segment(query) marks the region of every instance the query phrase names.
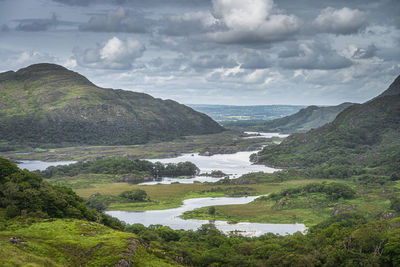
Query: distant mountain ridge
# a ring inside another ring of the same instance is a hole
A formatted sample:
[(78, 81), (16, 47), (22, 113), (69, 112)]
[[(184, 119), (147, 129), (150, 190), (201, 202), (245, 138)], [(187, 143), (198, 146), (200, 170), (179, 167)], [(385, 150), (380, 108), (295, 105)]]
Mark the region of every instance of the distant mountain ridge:
[(77, 145), (81, 144), (96, 145), (136, 144), (150, 141), (167, 140), (186, 135), (218, 133), (225, 129), (206, 115), (171, 100), (163, 100), (154, 98), (147, 94), (121, 90), (106, 89), (98, 87), (89, 81), (86, 77), (55, 64), (42, 63), (29, 66), (16, 72), (10, 71), (0, 74), (0, 141), (15, 144), (25, 143), (34, 144), (52, 144)]
[(295, 113), (306, 106), (286, 105), (260, 105), (246, 106), (224, 105), (217, 105), (195, 104), (187, 104), (197, 111), (204, 113), (208, 115), (212, 118), (217, 121), (229, 122), (233, 122), (237, 121), (242, 122), (248, 122), (254, 120), (260, 121), (264, 121), (283, 117)]
[(289, 133), (298, 132), (305, 132), (313, 128), (317, 128), (321, 126), (334, 120), (338, 114), (353, 104), (347, 102), (336, 106), (321, 107), (315, 106), (309, 106), (303, 109), (292, 115), (266, 122), (262, 124), (254, 126), (254, 130), (260, 131), (271, 132)]
[(398, 94), (400, 75), (381, 95), (363, 104), (354, 104), (340, 113), (334, 121), (316, 129), (303, 133), (291, 135), (279, 145), (266, 147), (258, 154), (258, 161), (271, 165), (285, 167), (314, 167), (321, 166), (328, 176), (329, 172), (336, 173), (351, 173), (354, 166), (363, 167), (368, 167), (370, 171), (382, 174), (400, 174), (400, 91)]

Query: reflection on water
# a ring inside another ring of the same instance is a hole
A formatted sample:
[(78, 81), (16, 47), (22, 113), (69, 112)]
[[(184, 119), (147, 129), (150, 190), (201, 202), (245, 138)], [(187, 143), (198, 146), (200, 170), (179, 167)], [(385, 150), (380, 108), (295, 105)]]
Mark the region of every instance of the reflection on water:
[[(253, 196), (251, 197), (244, 197), (236, 198), (230, 197), (208, 198), (197, 198), (185, 200), (182, 206), (178, 208), (165, 210), (155, 210), (139, 212), (121, 211), (111, 211), (105, 212), (108, 214), (130, 224), (140, 223), (146, 226), (153, 224), (159, 224), (171, 227), (173, 229), (196, 230), (202, 225), (210, 222), (206, 220), (199, 220), (191, 219), (185, 220), (178, 217), (185, 212), (198, 208), (210, 206), (221, 205), (246, 204), (258, 197)], [(304, 224), (273, 224), (251, 223), (244, 223), (230, 224), (224, 221), (215, 221), (214, 224), (220, 230), (226, 233), (234, 231), (242, 231), (242, 234), (249, 236), (258, 236), (267, 233), (273, 233), (282, 235), (295, 233), (299, 231), (304, 232), (306, 228)]]

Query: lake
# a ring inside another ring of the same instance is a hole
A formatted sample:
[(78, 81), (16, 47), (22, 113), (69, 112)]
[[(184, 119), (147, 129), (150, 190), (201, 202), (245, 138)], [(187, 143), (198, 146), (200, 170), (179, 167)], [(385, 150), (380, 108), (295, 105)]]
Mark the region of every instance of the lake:
[(26, 169), (30, 171), (33, 171), (38, 170), (42, 171), (51, 166), (67, 165), (72, 164), (78, 162), (76, 161), (64, 161), (50, 162), (46, 162), (38, 160), (20, 160), (18, 164), (17, 162), (17, 166), (22, 169)]
[[(200, 170), (200, 174), (210, 173), (214, 170), (220, 170), (230, 176), (230, 178), (237, 178), (244, 174), (254, 172), (262, 172), (271, 173), (280, 169), (277, 169), (268, 167), (261, 165), (252, 164), (249, 159), (250, 155), (259, 151), (252, 151), (248, 152), (239, 152), (232, 154), (217, 154), (210, 156), (202, 156), (197, 153), (188, 153), (174, 158), (158, 159), (147, 159), (152, 162), (158, 161), (165, 164), (168, 163), (176, 163), (189, 161), (195, 164)], [(151, 185), (159, 183), (164, 184), (169, 184), (175, 182), (183, 183), (204, 182), (215, 182), (223, 178), (218, 178), (206, 176), (197, 176), (189, 178), (175, 178), (165, 177), (158, 181), (154, 181), (142, 183), (140, 185)]]

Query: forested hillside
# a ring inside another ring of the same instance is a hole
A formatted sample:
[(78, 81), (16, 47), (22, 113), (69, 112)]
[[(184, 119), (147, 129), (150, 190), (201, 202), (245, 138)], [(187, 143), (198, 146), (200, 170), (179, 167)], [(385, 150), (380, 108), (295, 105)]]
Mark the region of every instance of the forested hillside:
[[(363, 104), (355, 104), (340, 113), (333, 122), (305, 133), (291, 135), (279, 145), (266, 147), (258, 156), (258, 161), (272, 165), (289, 167), (320, 167), (326, 171), (339, 172), (358, 172), (360, 168), (367, 167), (377, 173), (398, 175), (400, 168), (400, 94), (389, 94), (383, 93), (383, 95)], [(387, 89), (393, 92), (399, 78)]]
[(0, 141), (7, 144), (50, 145), (54, 146), (87, 144), (92, 145), (100, 145), (135, 144), (161, 140), (170, 140), (183, 135), (216, 133), (224, 130), (221, 126), (206, 115), (171, 100), (163, 100), (154, 98), (146, 94), (120, 90), (107, 89), (98, 87), (83, 76), (58, 65), (50, 64), (36, 64), (15, 72), (11, 71), (0, 74)]

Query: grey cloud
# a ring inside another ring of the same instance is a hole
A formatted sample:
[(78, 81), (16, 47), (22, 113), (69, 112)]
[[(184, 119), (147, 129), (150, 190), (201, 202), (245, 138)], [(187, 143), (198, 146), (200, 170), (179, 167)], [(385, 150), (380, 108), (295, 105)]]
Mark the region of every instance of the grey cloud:
[(55, 14), (53, 14), (51, 19), (27, 19), (21, 20), (16, 28), (16, 30), (21, 31), (44, 31), (48, 30), (53, 27), (58, 26), (59, 22)]
[(213, 16), (208, 12), (189, 12), (182, 14), (165, 16), (160, 22), (160, 28), (159, 33), (162, 34), (174, 36), (187, 36), (187, 35), (203, 33), (213, 31), (220, 27)]
[(10, 31), (10, 29), (8, 25), (7, 24), (3, 24), (0, 29), (1, 32), (6, 32)]
[(218, 54), (216, 55), (200, 55), (191, 57), (190, 64), (192, 67), (197, 68), (207, 68), (211, 69), (218, 68), (231, 68), (239, 64), (231, 57), (227, 55), (223, 54)]
[(326, 7), (328, 8), (323, 9), (317, 17), (313, 22), (314, 27), (318, 30), (322, 32), (332, 33), (339, 34), (350, 34), (355, 33), (361, 29), (365, 25), (366, 19), (365, 13), (357, 9), (352, 9), (345, 7), (341, 9), (337, 9), (330, 7)]
[(117, 5), (134, 6), (145, 7), (166, 6), (182, 6), (197, 7), (211, 4), (210, 3), (210, 0), (171, 0), (167, 1), (163, 0), (52, 0), (66, 5), (77, 6), (87, 6), (93, 4), (112, 4)]
[(103, 44), (99, 45), (95, 48), (90, 48), (83, 50), (79, 48), (75, 48), (73, 51), (74, 57), (77, 62), (80, 66), (91, 68), (106, 69), (116, 69), (120, 70), (133, 68), (134, 61), (142, 56), (146, 48), (138, 41), (133, 39), (121, 40), (116, 37), (113, 37)]
[(105, 14), (97, 15), (91, 17), (87, 23), (80, 25), (80, 30), (84, 31), (107, 32), (129, 32), (144, 33), (148, 31), (151, 25), (151, 20), (145, 18), (142, 14), (125, 9), (121, 7), (115, 10), (111, 10)]
[(324, 70), (339, 69), (348, 67), (352, 65), (352, 61), (340, 55), (334, 50), (330, 46), (329, 44), (317, 41), (313, 41), (311, 42), (303, 42), (299, 43), (293, 52), (284, 51), (279, 55), (281, 60), (280, 64), (283, 68), (292, 69), (319, 69)]
[(241, 65), (241, 68), (248, 69), (262, 69), (267, 68), (271, 66), (271, 60), (269, 56), (261, 51), (260, 51), (252, 50), (254, 51), (249, 51), (240, 55), (238, 60)]
[(378, 49), (374, 44), (370, 44), (366, 49), (361, 48), (357, 48), (357, 49), (354, 53), (352, 57), (358, 59), (366, 59), (374, 57), (377, 53)]

